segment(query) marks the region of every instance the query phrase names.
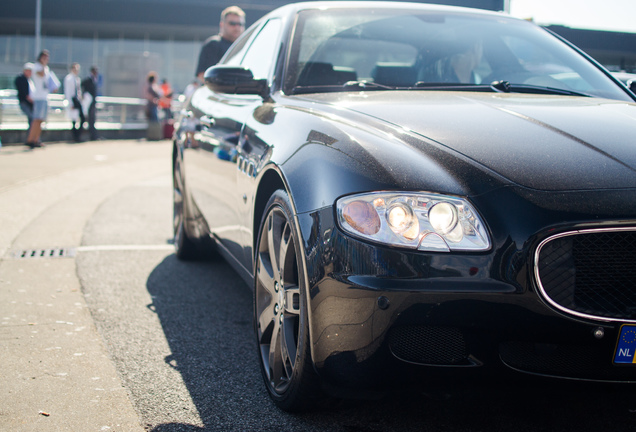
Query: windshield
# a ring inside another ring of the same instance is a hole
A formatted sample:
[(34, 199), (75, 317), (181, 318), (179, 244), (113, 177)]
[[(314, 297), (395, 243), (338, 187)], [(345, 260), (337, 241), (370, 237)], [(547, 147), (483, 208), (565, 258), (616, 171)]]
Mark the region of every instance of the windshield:
[(601, 97), (631, 101), (628, 95), (599, 69), (574, 50), (543, 29), (527, 22), (507, 17), (456, 12), (391, 9), (329, 9), (304, 11), (299, 15), (285, 82), (285, 90), (288, 94), (327, 91), (351, 90), (353, 86), (366, 89), (409, 88), (415, 91), (426, 89), (469, 88), (473, 86), (489, 86), (494, 82), (505, 82), (506, 91), (525, 91), (529, 89), (560, 90), (557, 94), (572, 94)]

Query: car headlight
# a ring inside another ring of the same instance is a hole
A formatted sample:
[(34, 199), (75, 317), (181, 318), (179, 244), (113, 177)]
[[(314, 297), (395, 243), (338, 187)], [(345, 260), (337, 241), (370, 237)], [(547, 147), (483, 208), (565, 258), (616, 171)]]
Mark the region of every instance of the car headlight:
[(373, 192), (344, 197), (337, 201), (337, 216), (340, 227), (348, 233), (377, 243), (426, 251), (448, 252), (453, 251), (484, 251), (490, 249), (490, 239), (483, 223), (474, 209), (466, 199), (438, 194), (421, 192)]

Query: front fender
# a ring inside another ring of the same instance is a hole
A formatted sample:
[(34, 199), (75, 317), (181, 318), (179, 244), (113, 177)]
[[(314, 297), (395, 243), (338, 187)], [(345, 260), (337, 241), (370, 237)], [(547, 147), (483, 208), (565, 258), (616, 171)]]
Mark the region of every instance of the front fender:
[(333, 205), (339, 197), (353, 193), (380, 190), (426, 190), (465, 196), (471, 193), (464, 184), (458, 182), (452, 172), (456, 169), (479, 171), (470, 163), (441, 151), (433, 142), (429, 146), (423, 139), (379, 121), (355, 113), (354, 117), (362, 117), (356, 124), (338, 117), (320, 116), (300, 110), (288, 110), (290, 119), (289, 135), (276, 142), (270, 162), (276, 165), (289, 189), (297, 212), (302, 213)]

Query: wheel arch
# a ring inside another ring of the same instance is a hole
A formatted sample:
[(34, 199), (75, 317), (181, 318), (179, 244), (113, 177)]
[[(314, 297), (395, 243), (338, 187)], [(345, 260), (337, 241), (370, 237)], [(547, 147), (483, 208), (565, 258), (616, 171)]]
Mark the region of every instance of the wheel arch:
[(256, 277), (255, 271), (257, 248), (260, 225), (268, 203), (271, 196), (278, 190), (284, 191), (289, 197), (294, 219), (296, 219), (294, 224), (300, 244), (298, 246), (301, 252), (299, 259), (302, 272), (306, 287), (305, 296), (307, 307), (307, 312), (310, 346), (310, 353), (312, 365), (315, 371), (313, 339), (312, 313), (309, 282), (307, 275), (307, 262), (305, 254), (302, 251), (304, 250), (302, 233), (300, 229), (296, 214), (296, 207), (292, 192), (286, 183), (283, 176), (277, 169), (271, 168), (262, 175), (254, 200), (253, 235), (252, 265), (254, 277)]
[(258, 234), (262, 218), (266, 210), (266, 206), (271, 196), (276, 190), (281, 189), (287, 192), (291, 196), (280, 174), (275, 169), (270, 169), (264, 173), (259, 183), (256, 194), (254, 198), (254, 207), (252, 237), (253, 251), (252, 255), (253, 264), (257, 252), (256, 248), (259, 232)]

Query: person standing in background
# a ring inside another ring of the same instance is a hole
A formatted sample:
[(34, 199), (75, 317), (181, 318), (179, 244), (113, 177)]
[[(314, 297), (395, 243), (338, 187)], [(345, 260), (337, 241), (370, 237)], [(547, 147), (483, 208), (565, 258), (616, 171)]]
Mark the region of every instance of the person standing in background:
[(167, 80), (168, 79), (163, 79), (160, 87), (162, 95), (159, 101), (159, 106), (162, 110), (164, 114), (164, 122), (172, 118), (171, 106), (173, 95), (173, 91), (170, 85)]
[(97, 89), (97, 96), (103, 96), (103, 88), (104, 82), (103, 75), (101, 74), (97, 71), (96, 83)]
[(161, 97), (159, 101), (159, 106), (163, 113), (163, 127), (162, 127), (164, 139), (172, 139), (174, 132), (174, 124), (172, 111), (172, 107), (173, 91), (167, 79), (163, 79), (160, 87), (161, 89)]
[(97, 132), (95, 127), (96, 117), (96, 108), (97, 88), (99, 76), (97, 66), (92, 66), (90, 70), (90, 75), (81, 82), (81, 89), (85, 95), (90, 95), (91, 99), (87, 114), (88, 129), (91, 140), (97, 140), (98, 138)]
[(148, 127), (147, 138), (149, 141), (160, 140), (162, 137), (161, 125), (159, 121), (158, 110), (158, 105), (162, 94), (161, 89), (157, 81), (157, 75), (155, 71), (150, 71), (147, 77), (147, 86), (145, 92), (145, 97), (147, 101), (146, 109), (146, 113), (148, 121)]
[(24, 64), (22, 73), (15, 78), (15, 86), (18, 93), (17, 94), (20, 107), (23, 113), (27, 116), (28, 122), (27, 137), (29, 134), (33, 119), (33, 100), (30, 94), (34, 91), (31, 77), (32, 73), (33, 63), (29, 62)]
[(33, 123), (27, 139), (27, 145), (32, 148), (41, 147), (40, 139), (42, 130), (42, 123), (46, 120), (48, 109), (47, 98), (50, 92), (56, 92), (60, 85), (60, 83), (55, 73), (50, 70), (48, 66), (50, 55), (48, 50), (43, 50), (38, 56), (37, 60), (34, 64), (31, 77), (34, 91), (31, 95), (33, 102)]
[(205, 41), (201, 49), (195, 75), (202, 83), (205, 70), (219, 62), (227, 50), (231, 45), (243, 32), (245, 28), (245, 14), (243, 10), (237, 6), (232, 6), (223, 10), (221, 15), (220, 28), (219, 34), (212, 36)]
[(161, 90), (157, 82), (157, 76), (156, 72), (152, 71), (147, 74), (147, 85), (145, 95), (147, 102), (146, 112), (148, 121), (154, 123), (159, 122), (158, 109), (158, 104), (161, 97)]
[(67, 110), (67, 115), (72, 123), (72, 131), (74, 142), (81, 142), (81, 134), (85, 120), (81, 102), (82, 97), (81, 86), (81, 82), (79, 77), (80, 65), (77, 63), (73, 63), (70, 68), (70, 73), (64, 78), (64, 91), (65, 97), (68, 103)]

